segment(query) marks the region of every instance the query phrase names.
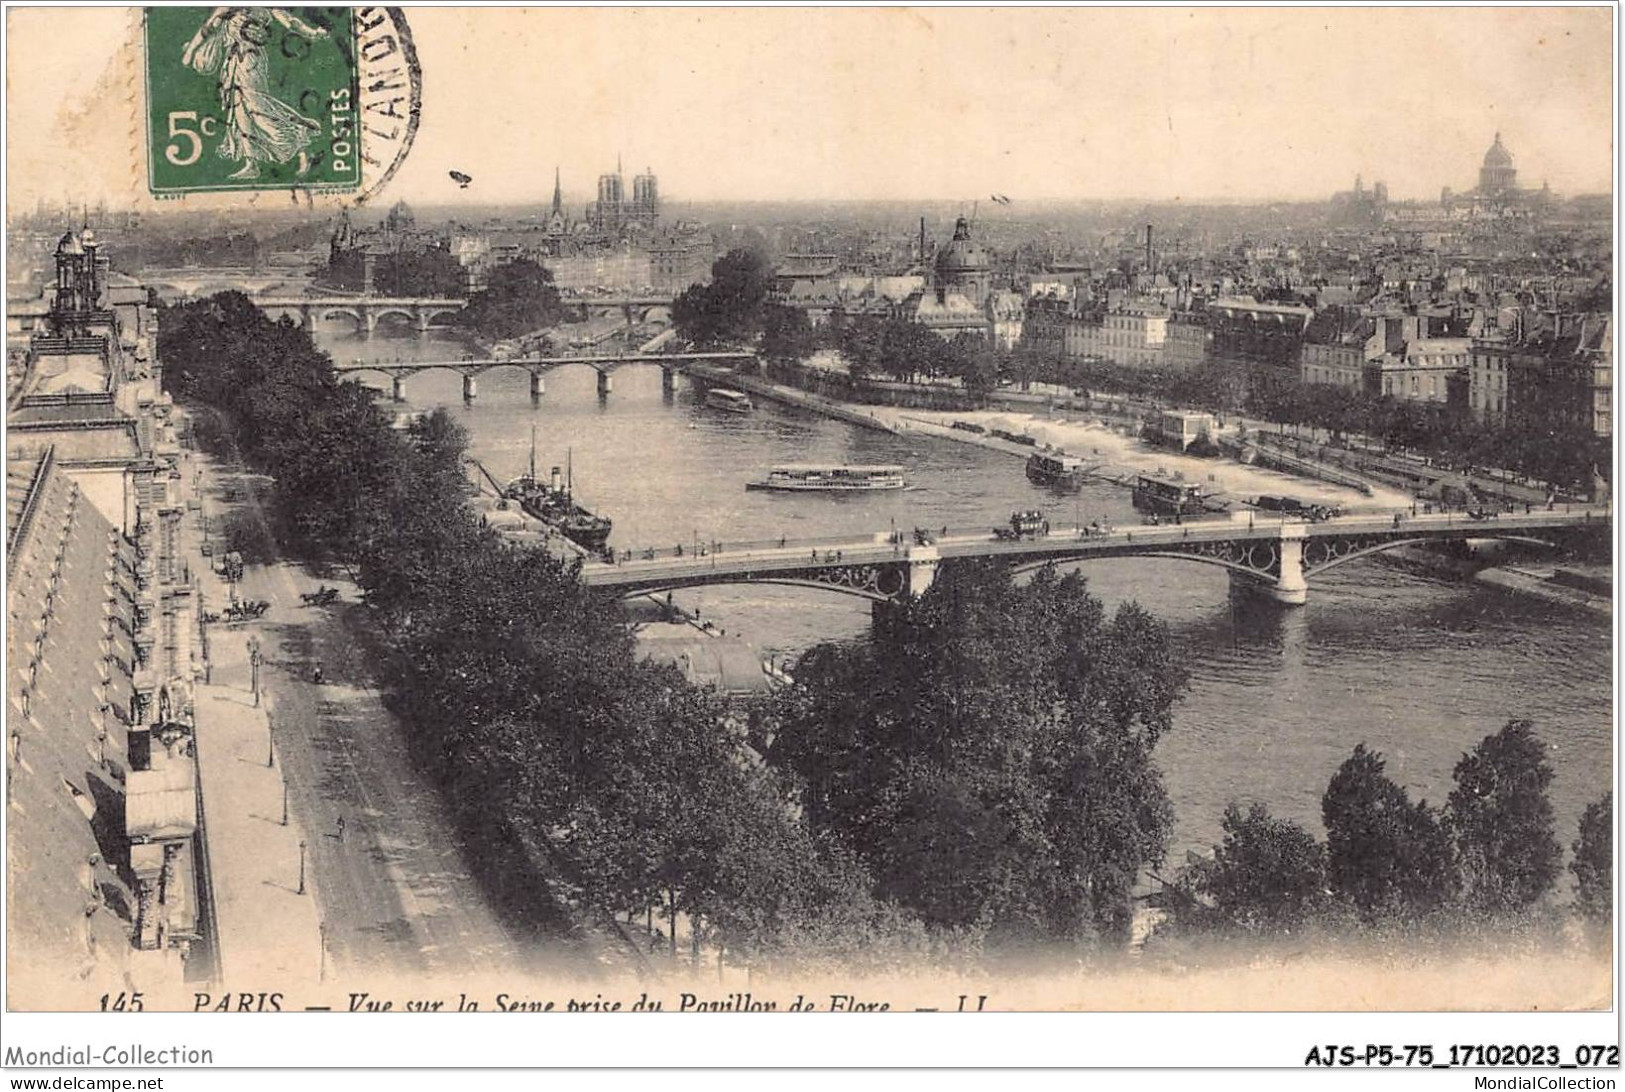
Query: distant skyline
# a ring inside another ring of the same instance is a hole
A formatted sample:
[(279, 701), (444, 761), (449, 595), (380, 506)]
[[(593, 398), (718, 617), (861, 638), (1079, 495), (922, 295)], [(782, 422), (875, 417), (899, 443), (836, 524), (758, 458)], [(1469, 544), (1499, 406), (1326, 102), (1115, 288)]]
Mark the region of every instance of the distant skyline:
[[(557, 165), (574, 213), (620, 154), (628, 176), (652, 167), (666, 202), (843, 199), (985, 201), (994, 191), (1016, 199), (1226, 202), (1325, 199), (1363, 174), (1367, 186), (1385, 180), (1394, 199), (1436, 199), (1442, 186), (1468, 190), (1497, 130), (1514, 157), (1524, 187), (1548, 181), (1557, 193), (1610, 192), (1613, 161), (1612, 9), (1391, 9), (407, 9), (424, 75), (424, 117), (414, 149), (382, 200), (441, 206), (548, 202)], [(8, 194), (13, 213), (46, 199), (158, 208), (144, 193), (144, 162), (132, 162), (130, 131), (142, 114), (119, 90), (140, 74), (139, 23), (133, 9), (23, 9), (8, 11)], [(230, 199), (212, 196), (168, 208), (226, 207)], [(450, 169), (474, 176), (469, 190), (457, 190)]]

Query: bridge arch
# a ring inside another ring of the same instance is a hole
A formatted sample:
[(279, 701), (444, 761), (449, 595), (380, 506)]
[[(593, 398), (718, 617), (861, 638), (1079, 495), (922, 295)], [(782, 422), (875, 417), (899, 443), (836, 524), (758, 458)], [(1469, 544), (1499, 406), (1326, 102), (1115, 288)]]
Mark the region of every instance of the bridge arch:
[(1191, 562), (1219, 567), (1261, 583), (1274, 583), (1277, 574), (1269, 568), (1280, 564), (1276, 545), (1268, 540), (1259, 540), (1253, 557), (1265, 567), (1257, 567), (1216, 556), (1176, 550), (1122, 551), (1092, 551), (1070, 555), (1054, 556), (1040, 560), (1023, 562), (1013, 567), (1011, 571), (1017, 576), (1035, 572), (1051, 564), (1059, 567), (1088, 562), (1147, 558)]
[[(1461, 539), (1444, 539), (1426, 536), (1414, 536), (1370, 542), (1356, 542), (1344, 550), (1327, 553), (1306, 549), (1304, 573), (1306, 579), (1312, 579), (1329, 570), (1351, 562), (1406, 546), (1412, 546), (1442, 541), (1465, 541)], [(1558, 547), (1554, 541), (1529, 535), (1510, 532), (1499, 534), (1490, 532), (1468, 536), (1475, 539), (1486, 539), (1552, 548)]]
[(537, 367), (522, 360), (500, 360), (460, 366), (448, 366), (466, 375), (482, 376), (489, 373), (504, 370), (514, 370), (531, 375), (538, 374)]
[(625, 359), (611, 359), (606, 361), (601, 365), (595, 365), (595, 369), (607, 374), (625, 368), (632, 368), (652, 366), (665, 371), (684, 371), (686, 366), (682, 361), (664, 361), (656, 359), (629, 360)]
[(360, 365), (347, 368), (340, 374), (340, 378), (346, 378), (358, 376), (368, 373), (373, 373), (387, 379), (399, 378), (404, 379), (416, 374), (420, 369), (415, 368), (409, 369), (385, 363), (372, 364), (364, 363)]
[(401, 334), (414, 335), (420, 330), (420, 322), (417, 314), (410, 309), (399, 307), (383, 307), (372, 310), (366, 324), (376, 333), (385, 336)]
[(637, 596), (665, 594), (686, 589), (711, 586), (752, 586), (769, 585), (806, 589), (860, 599), (875, 603), (892, 603), (902, 599), (910, 582), (906, 570), (897, 566), (852, 565), (813, 570), (826, 578), (797, 574), (703, 573), (678, 578), (652, 585), (643, 585), (619, 591), (617, 598), (624, 600)]
[(327, 307), (316, 310), (313, 316), (317, 324), (330, 323), (335, 319), (349, 319), (351, 333), (359, 335), (366, 333), (367, 325), (360, 311), (352, 308), (340, 307)]
[(424, 310), (421, 314), (420, 321), (423, 328), (448, 328), (455, 325), (457, 317), (461, 312), (462, 308), (442, 307), (431, 307)]
[(579, 358), (551, 358), (530, 366), (530, 370), (537, 374), (545, 374), (571, 367), (579, 366), (584, 367), (599, 375), (607, 374), (608, 369), (589, 358), (581, 357)]

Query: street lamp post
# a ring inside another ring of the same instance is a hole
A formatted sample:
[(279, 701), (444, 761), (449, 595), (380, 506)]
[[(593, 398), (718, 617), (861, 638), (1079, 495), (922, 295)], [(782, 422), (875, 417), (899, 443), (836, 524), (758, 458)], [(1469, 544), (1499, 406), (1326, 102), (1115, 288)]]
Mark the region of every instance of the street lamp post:
[(306, 893), (305, 871), (305, 857), (307, 844), (303, 839), (299, 843), (299, 850), (300, 854), (299, 863), (299, 867), (298, 894), (303, 895)]
[(250, 636), (247, 643), (251, 671), (251, 686), (255, 708), (260, 705), (259, 671), (262, 660), (260, 643), (257, 636)]

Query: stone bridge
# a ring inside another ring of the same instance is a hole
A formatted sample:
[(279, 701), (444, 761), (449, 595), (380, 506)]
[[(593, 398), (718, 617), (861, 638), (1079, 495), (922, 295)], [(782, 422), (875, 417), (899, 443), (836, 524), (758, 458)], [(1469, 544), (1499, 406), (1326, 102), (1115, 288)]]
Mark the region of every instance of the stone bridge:
[(403, 318), (412, 324), (420, 338), (435, 326), (446, 325), (444, 320), (454, 318), (466, 304), (465, 300), (453, 298), (401, 298), (366, 296), (344, 296), (317, 297), (256, 298), (256, 304), (271, 317), (289, 316), (296, 318), (300, 325), (308, 330), (314, 330), (317, 323), (343, 317), (353, 322), (358, 332), (369, 338), (374, 335), (381, 320), (391, 317)]
[(602, 296), (565, 295), (561, 297), (562, 305), (579, 316), (582, 322), (595, 317), (620, 315), (628, 326), (654, 322), (669, 324), (674, 296), (658, 294), (621, 294)]
[(495, 368), (516, 368), (529, 372), (531, 397), (540, 398), (545, 392), (545, 376), (548, 371), (571, 365), (587, 365), (597, 372), (598, 393), (605, 397), (613, 390), (612, 373), (619, 368), (631, 365), (654, 364), (662, 369), (663, 386), (670, 391), (676, 375), (699, 363), (735, 365), (756, 359), (752, 352), (634, 353), (592, 355), (419, 361), (335, 363), (334, 370), (341, 376), (372, 372), (391, 377), (393, 399), (404, 402), (406, 378), (424, 371), (439, 369), (455, 371), (462, 375), (464, 400), (473, 401), (477, 394), (477, 377)]
[(1011, 542), (991, 533), (951, 532), (926, 546), (897, 541), (889, 534), (815, 542), (778, 540), (713, 544), (619, 555), (615, 563), (584, 563), (580, 576), (586, 584), (630, 595), (717, 584), (760, 583), (817, 588), (883, 603), (922, 593), (932, 584), (938, 566), (963, 558), (991, 557), (1005, 560), (1021, 573), (1052, 563), (1064, 564), (1117, 557), (1159, 557), (1217, 566), (1228, 570), (1236, 583), (1257, 587), (1284, 604), (1306, 603), (1309, 581), (1340, 565), (1397, 547), (1442, 541), (1495, 538), (1556, 546), (1581, 535), (1609, 535), (1611, 515), (1606, 506), (1575, 506), (1503, 513), (1479, 520), (1457, 511), (1414, 515), (1408, 510), (1364, 510), (1317, 522), (1248, 511), (1172, 524), (1095, 531), (1076, 527), (1054, 527), (1048, 535)]

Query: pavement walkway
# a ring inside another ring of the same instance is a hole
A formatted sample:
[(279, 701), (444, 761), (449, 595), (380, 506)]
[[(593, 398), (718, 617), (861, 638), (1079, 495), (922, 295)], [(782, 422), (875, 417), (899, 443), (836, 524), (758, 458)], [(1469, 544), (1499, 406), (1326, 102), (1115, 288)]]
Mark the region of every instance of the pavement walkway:
[[(210, 625), (205, 680), (195, 692), (196, 746), (217, 935), (214, 939), (222, 983), (260, 982), (284, 990), (318, 983), (325, 970), (318, 895), (307, 857), (308, 839), (296, 816), (285, 813), (283, 772), (280, 760), (269, 766), (272, 725), (270, 701), (255, 702), (246, 634), (221, 625)], [(201, 517), (184, 521), (183, 533), (200, 589), (200, 610), (219, 611), (229, 600), (229, 591), (201, 552)], [(195, 479), (182, 483), (189, 500), (194, 498)]]
[[(404, 728), (384, 706), (359, 640), (348, 624), (359, 595), (347, 580), (319, 579), (299, 566), (277, 560), (257, 565), (251, 557), (235, 590), (243, 601), (266, 600), (272, 607), (259, 621), (208, 626), (213, 685), (201, 688), (213, 699), (207, 711), (199, 700), (200, 735), (208, 730), (206, 718), (230, 718), (237, 727), (229, 774), (245, 795), (236, 817), (257, 816), (257, 828), (222, 819), (222, 834), (210, 844), (219, 874), (221, 857), (243, 858), (236, 868), (258, 867), (268, 875), (259, 879), (266, 904), (279, 907), (297, 891), (298, 841), (306, 842), (306, 902), (320, 905), (321, 940), (293, 943), (325, 960), (327, 980), (354, 984), (399, 976), (465, 979), (535, 967), (560, 955), (519, 944), (503, 925), (474, 875), (438, 792), (409, 759)], [(193, 459), (202, 469), (203, 511), (219, 524), (228, 513), (251, 521), (256, 517), (251, 491), (235, 489), (228, 501), (222, 481), (231, 472), (198, 455)], [(263, 711), (253, 709), (247, 646), (250, 636), (260, 641), (262, 700), (277, 747), (275, 770), (265, 768), (269, 740)], [(230, 600), (230, 589), (206, 562), (202, 566), (203, 608), (218, 613)], [(299, 597), (325, 583), (340, 587), (341, 599), (328, 607), (308, 607)], [(290, 826), (280, 827), (283, 778), (287, 785)], [(233, 927), (221, 914), (229, 961)], [(206, 797), (212, 793), (211, 768), (204, 771)]]

